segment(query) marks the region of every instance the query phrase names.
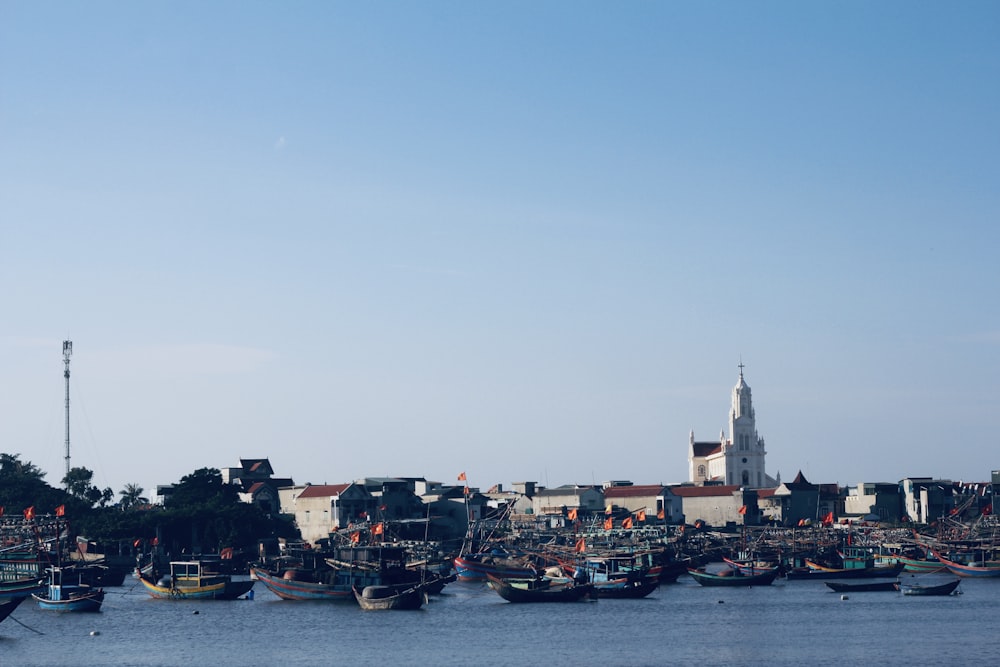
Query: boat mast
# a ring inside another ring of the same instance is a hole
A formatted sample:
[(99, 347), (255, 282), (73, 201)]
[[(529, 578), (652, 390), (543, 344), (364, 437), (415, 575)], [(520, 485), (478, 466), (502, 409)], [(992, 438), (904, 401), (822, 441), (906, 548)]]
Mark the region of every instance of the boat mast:
[(72, 354), (73, 345), (72, 341), (67, 340), (63, 342), (63, 346), (65, 389), (65, 458), (66, 474), (68, 477), (70, 470), (70, 367), (70, 358)]

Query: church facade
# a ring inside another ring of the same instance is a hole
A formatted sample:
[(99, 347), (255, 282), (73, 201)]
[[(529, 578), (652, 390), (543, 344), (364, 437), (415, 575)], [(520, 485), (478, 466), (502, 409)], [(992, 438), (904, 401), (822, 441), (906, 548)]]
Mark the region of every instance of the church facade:
[(739, 378), (732, 392), (729, 420), (729, 438), (723, 430), (718, 441), (695, 441), (694, 431), (690, 432), (688, 457), (689, 465), (689, 480), (697, 484), (711, 482), (748, 488), (768, 488), (776, 486), (778, 482), (766, 475), (765, 464), (766, 453), (764, 439), (758, 435), (750, 385), (746, 383), (743, 372), (744, 365), (739, 363)]

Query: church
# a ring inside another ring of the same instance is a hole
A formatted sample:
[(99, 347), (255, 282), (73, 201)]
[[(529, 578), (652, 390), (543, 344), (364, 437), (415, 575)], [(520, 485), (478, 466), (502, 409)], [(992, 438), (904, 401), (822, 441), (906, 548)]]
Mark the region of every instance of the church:
[(689, 481), (701, 485), (709, 482), (750, 488), (773, 488), (781, 482), (768, 476), (765, 471), (765, 442), (757, 432), (750, 385), (745, 382), (743, 371), (744, 367), (742, 361), (739, 365), (739, 378), (732, 392), (731, 407), (729, 415), (729, 438), (722, 432), (718, 441), (696, 441), (693, 429), (690, 434), (688, 459), (689, 463)]

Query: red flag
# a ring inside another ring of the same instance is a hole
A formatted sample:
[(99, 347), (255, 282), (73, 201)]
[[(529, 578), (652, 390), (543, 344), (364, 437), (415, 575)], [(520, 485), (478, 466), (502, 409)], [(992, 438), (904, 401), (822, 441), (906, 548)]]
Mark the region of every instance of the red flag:
[(142, 540), (141, 538), (134, 539), (133, 546), (137, 548), (141, 546)]
[(738, 513), (738, 514), (743, 515), (745, 515), (747, 511), (747, 507), (748, 506), (744, 505), (739, 508)]
[(584, 538), (579, 538), (575, 545), (575, 552), (582, 553), (586, 551), (586, 546)]
[(23, 511), (24, 517), (27, 520), (33, 520), (35, 515), (34, 507), (30, 506)]
[(658, 510), (657, 514), (657, 518), (660, 519), (665, 519), (665, 510), (661, 508), (661, 509)]
[(828, 526), (833, 524), (834, 520), (834, 514), (831, 510), (823, 519), (823, 524)]
[(352, 533), (351, 534), (350, 539), (352, 543), (359, 543), (360, 541), (360, 532), (356, 531)]
[(622, 529), (632, 529), (633, 525), (633, 520), (631, 516), (625, 518), (622, 522)]
[(4, 514), (4, 506), (0, 506), (0, 516), (3, 516)]
[(466, 473), (463, 471), (458, 475), (457, 480), (460, 481), (466, 481), (467, 479)]
[(65, 506), (64, 504), (55, 508), (55, 514), (58, 518), (59, 517), (65, 516)]
[(646, 520), (646, 515), (645, 510), (639, 510), (637, 514), (637, 520), (640, 522), (645, 522)]
[(604, 521), (603, 526), (604, 530), (611, 530), (613, 526), (613, 523), (612, 518), (609, 517)]
[(384, 504), (379, 507), (379, 510), (383, 512), (387, 510), (387, 505)]
[(360, 511), (358, 514), (358, 518), (365, 519), (369, 518), (368, 517), (368, 513), (365, 511)]
[(225, 560), (231, 560), (233, 557), (234, 551), (232, 547), (225, 547), (220, 552), (220, 559)]
[(567, 511), (567, 519), (573, 521), (577, 520), (578, 516), (578, 510), (574, 508)]
[(465, 486), (463, 490), (464, 495), (470, 495), (470, 490), (468, 486)]
[(159, 541), (157, 537), (153, 537), (155, 538), (152, 538), (151, 543), (153, 546), (157, 546), (159, 543)]
[(380, 523), (374, 525), (371, 531), (373, 535), (382, 535), (384, 532), (384, 524), (380, 522)]
[[(992, 514), (992, 503), (990, 504), (985, 506), (982, 510), (982, 515), (984, 516), (988, 516)], [(0, 508), (0, 514), (2, 514), (2, 508)]]

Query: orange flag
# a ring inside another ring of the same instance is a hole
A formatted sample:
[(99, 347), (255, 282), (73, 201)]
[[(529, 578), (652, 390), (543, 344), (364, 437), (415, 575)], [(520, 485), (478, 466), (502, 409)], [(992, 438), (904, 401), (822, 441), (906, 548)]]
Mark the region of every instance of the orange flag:
[(575, 552), (582, 553), (586, 551), (586, 546), (584, 537), (577, 540), (575, 547)]
[(464, 495), (470, 495), (470, 490), (468, 486), (465, 486), (463, 490)]
[(665, 519), (665, 510), (663, 509), (659, 509), (657, 513), (657, 518), (660, 519)]
[(604, 530), (611, 530), (613, 527), (613, 523), (612, 518), (609, 517), (604, 521), (603, 526)]
[(466, 474), (463, 470), (457, 477), (458, 481), (465, 481), (467, 478)]
[(360, 541), (360, 532), (356, 531), (352, 533), (351, 534), (350, 538), (352, 543), (359, 543)]
[(646, 515), (645, 510), (639, 510), (637, 514), (637, 520), (640, 522), (645, 522), (646, 520)]
[(35, 515), (34, 507), (30, 506), (23, 511), (24, 517), (27, 520), (33, 520)]
[(743, 515), (745, 515), (747, 511), (747, 507), (748, 506), (744, 505), (739, 508), (738, 513), (738, 514)]
[(380, 523), (374, 525), (371, 531), (373, 535), (382, 535), (384, 532), (384, 524), (380, 522)]
[(631, 516), (629, 516), (624, 519), (622, 523), (622, 528), (625, 529), (632, 529), (633, 525), (633, 520)]
[(65, 516), (65, 506), (64, 504), (55, 508), (55, 515), (59, 517)]
[(578, 511), (574, 508), (575, 509), (570, 509), (567, 513), (567, 519), (573, 521), (577, 520), (578, 516)]
[(605, 513), (606, 515), (610, 515), (612, 514), (613, 506), (612, 504), (608, 504), (605, 509)]

